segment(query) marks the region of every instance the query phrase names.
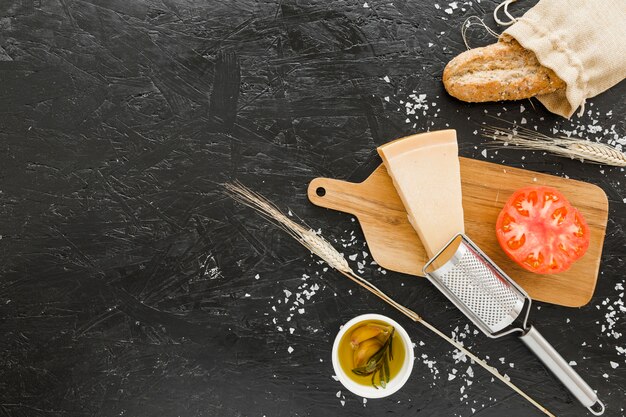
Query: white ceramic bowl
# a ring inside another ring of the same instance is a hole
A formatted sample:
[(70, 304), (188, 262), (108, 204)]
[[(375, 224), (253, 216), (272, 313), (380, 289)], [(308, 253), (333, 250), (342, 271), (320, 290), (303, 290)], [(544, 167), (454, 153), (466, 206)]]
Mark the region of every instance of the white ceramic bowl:
[[(332, 363), (336, 375), (345, 388), (357, 395), (367, 398), (380, 398), (388, 396), (398, 391), (407, 381), (413, 369), (414, 357), (414, 352), (412, 343), (406, 331), (395, 321), (385, 316), (378, 314), (365, 314), (356, 317), (345, 323), (335, 338), (332, 350)], [(404, 362), (398, 374), (387, 384), (386, 388), (379, 388), (377, 389), (370, 385), (363, 385), (351, 380), (341, 367), (338, 355), (339, 344), (343, 336), (351, 327), (360, 322), (370, 320), (376, 320), (384, 322), (394, 326), (395, 330), (400, 336), (405, 348), (405, 357)]]

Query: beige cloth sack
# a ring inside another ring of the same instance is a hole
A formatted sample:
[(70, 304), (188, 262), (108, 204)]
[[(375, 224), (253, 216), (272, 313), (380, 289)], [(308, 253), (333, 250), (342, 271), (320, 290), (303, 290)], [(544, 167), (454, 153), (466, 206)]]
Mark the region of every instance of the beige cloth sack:
[(626, 78), (626, 0), (541, 0), (504, 32), (513, 37), (525, 48), (533, 51), (542, 65), (551, 69), (567, 84), (566, 90), (536, 97), (551, 111), (569, 119), (579, 106), (584, 109), (585, 100), (601, 93)]

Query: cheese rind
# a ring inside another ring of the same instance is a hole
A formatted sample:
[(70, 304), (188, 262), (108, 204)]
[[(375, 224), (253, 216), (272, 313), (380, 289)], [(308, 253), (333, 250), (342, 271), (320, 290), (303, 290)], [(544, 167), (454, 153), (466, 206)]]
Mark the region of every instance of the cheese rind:
[(452, 237), (458, 233), (464, 233), (464, 222), (457, 140), (455, 130), (443, 130), (414, 135), (396, 140), (382, 146), (377, 149), (383, 161), (408, 214), (408, 220), (416, 231), (429, 256), (432, 257), (445, 246)]

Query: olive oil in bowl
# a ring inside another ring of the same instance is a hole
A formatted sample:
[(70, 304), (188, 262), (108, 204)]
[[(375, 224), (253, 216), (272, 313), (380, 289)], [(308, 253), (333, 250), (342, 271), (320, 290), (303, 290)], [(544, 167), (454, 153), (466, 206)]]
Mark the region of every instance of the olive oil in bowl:
[(394, 321), (384, 316), (376, 314), (367, 314), (355, 318), (347, 323), (338, 334), (333, 347), (333, 365), (337, 376), (344, 386), (355, 394), (369, 398), (380, 398), (391, 394), (399, 389), (406, 381), (411, 372), (413, 363), (413, 353), (412, 344), (405, 330)]
[[(344, 335), (339, 344), (339, 361), (342, 368), (349, 378), (362, 385), (371, 385), (381, 388), (385, 388), (388, 382), (398, 374), (403, 365), (405, 354), (405, 348), (401, 337), (392, 325), (379, 320), (368, 320), (354, 324)], [(364, 334), (366, 339), (359, 338), (359, 334)]]

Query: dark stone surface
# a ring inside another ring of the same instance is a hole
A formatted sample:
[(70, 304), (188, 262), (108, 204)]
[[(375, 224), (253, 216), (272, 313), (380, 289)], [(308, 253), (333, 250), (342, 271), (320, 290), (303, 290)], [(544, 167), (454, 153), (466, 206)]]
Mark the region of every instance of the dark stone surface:
[[(362, 179), (370, 172), (375, 146), (409, 133), (451, 127), (459, 131), (461, 155), (484, 160), (482, 140), (474, 131), (492, 115), (530, 125), (545, 133), (572, 131), (613, 143), (624, 140), (624, 82), (589, 102), (586, 116), (568, 121), (546, 112), (538, 102), (468, 105), (447, 97), (440, 82), (444, 63), (464, 49), (459, 31), (469, 15), (490, 16), (494, 1), (439, 3), (400, 0), (376, 1), (304, 0), (209, 1), (174, 0), (3, 0), (0, 4), (0, 248), (0, 416), (327, 416), (331, 415), (466, 416), (539, 416), (538, 411), (474, 364), (471, 378), (466, 363), (456, 363), (448, 346), (317, 261), (283, 233), (222, 195), (219, 183), (237, 179), (299, 215), (363, 264), (364, 275), (447, 333), (452, 332), (558, 416), (583, 416), (585, 411), (516, 338), (494, 341), (466, 329), (467, 320), (425, 281), (391, 272), (384, 274), (361, 253), (366, 249), (358, 224), (345, 215), (311, 206), (305, 194), (307, 183), (316, 176)], [(532, 320), (607, 403), (607, 416), (623, 416), (626, 381), (624, 299), (626, 188), (623, 169), (589, 165), (532, 152), (487, 150), (487, 160), (587, 180), (605, 189), (610, 201), (610, 218), (597, 291), (590, 304), (577, 310), (538, 303)], [(406, 386), (392, 398), (363, 402), (334, 381), (329, 351), (340, 324), (366, 311), (387, 314), (403, 323), (418, 346), (413, 374)], [(426, 94), (427, 107), (408, 117), (403, 109), (411, 93)], [(469, 32), (474, 46), (491, 42), (479, 30)], [(531, 6), (522, 2), (514, 12)]]

